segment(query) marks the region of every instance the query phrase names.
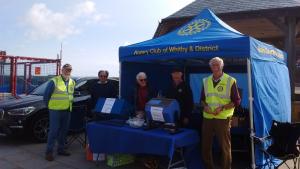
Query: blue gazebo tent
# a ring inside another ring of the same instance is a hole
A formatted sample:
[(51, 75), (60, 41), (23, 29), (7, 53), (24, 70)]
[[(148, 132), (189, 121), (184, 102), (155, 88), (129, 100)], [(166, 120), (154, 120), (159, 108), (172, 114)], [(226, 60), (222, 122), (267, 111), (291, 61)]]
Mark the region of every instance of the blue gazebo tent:
[[(238, 83), (245, 83), (242, 94), (246, 93), (247, 98), (243, 97), (247, 104), (242, 105), (249, 109), (251, 135), (255, 135), (260, 137), (267, 135), (271, 125), (271, 121), (275, 120), (287, 122), (291, 122), (291, 108), (290, 83), (288, 69), (286, 65), (287, 57), (285, 53), (271, 45), (266, 44), (237, 31), (222, 21), (212, 12), (208, 9), (205, 9), (191, 21), (178, 29), (163, 36), (128, 46), (123, 46), (119, 48), (120, 73), (120, 89), (121, 97), (130, 100), (131, 89), (135, 84), (135, 76), (138, 72), (143, 71), (147, 72), (150, 83), (157, 91), (165, 89), (170, 83), (169, 77), (172, 67), (177, 66), (181, 66), (185, 71), (185, 76), (186, 80), (193, 80), (192, 74), (196, 73), (201, 74), (209, 73), (208, 60), (214, 57), (218, 56), (224, 59), (226, 72), (230, 74), (237, 72), (246, 77), (246, 81), (237, 79)], [(260, 165), (263, 160), (263, 156), (257, 152), (254, 154), (254, 143), (251, 139), (252, 155), (252, 167), (255, 168), (255, 162)]]

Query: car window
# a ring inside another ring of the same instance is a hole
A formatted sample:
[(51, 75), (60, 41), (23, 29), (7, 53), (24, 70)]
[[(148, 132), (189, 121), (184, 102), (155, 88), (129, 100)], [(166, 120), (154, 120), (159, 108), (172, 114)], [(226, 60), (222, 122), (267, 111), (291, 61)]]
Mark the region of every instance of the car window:
[(83, 86), (88, 82), (86, 81), (82, 81), (78, 83), (76, 83), (75, 90), (78, 89), (76, 90), (80, 90), (82, 87)]
[(77, 82), (76, 88), (75, 86), (75, 91), (79, 91), (81, 94), (82, 95), (86, 95), (90, 94), (90, 92), (91, 86), (99, 80), (97, 79), (88, 79), (83, 81)]
[(50, 81), (48, 81), (44, 83), (33, 90), (30, 94), (35, 95), (44, 95), (46, 88), (49, 82)]

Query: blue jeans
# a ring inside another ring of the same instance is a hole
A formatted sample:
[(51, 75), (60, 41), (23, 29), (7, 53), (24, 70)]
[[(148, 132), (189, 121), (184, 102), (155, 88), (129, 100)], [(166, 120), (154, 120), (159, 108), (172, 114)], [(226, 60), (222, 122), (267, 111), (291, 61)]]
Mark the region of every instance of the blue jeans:
[(58, 145), (57, 151), (60, 152), (64, 151), (64, 148), (67, 135), (69, 127), (70, 120), (71, 116), (71, 112), (65, 111), (49, 110), (49, 129), (47, 145), (46, 153), (52, 153), (57, 139)]

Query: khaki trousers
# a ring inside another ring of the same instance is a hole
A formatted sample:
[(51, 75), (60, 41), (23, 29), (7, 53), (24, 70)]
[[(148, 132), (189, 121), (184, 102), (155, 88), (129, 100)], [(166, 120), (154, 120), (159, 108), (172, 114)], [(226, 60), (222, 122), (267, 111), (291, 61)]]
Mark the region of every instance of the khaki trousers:
[(232, 156), (231, 155), (231, 143), (230, 128), (231, 118), (225, 119), (209, 119), (203, 118), (202, 129), (202, 156), (204, 164), (206, 168), (207, 169), (214, 169), (215, 167), (213, 161), (212, 150), (213, 138), (215, 135), (217, 139), (219, 144), (220, 144), (222, 157), (221, 158), (221, 164), (222, 169), (231, 169)]

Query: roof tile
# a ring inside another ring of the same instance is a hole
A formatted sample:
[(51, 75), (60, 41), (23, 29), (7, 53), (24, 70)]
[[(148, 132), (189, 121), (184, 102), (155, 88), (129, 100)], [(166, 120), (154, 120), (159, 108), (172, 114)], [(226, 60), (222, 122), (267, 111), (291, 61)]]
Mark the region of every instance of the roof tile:
[(202, 9), (207, 8), (211, 9), (214, 13), (219, 14), (226, 13), (230, 13), (246, 11), (252, 11), (268, 9), (284, 8), (295, 7), (300, 7), (300, 0), (250, 0), (252, 1), (246, 0), (197, 0), (178, 11), (166, 18), (168, 19), (172, 18), (185, 17), (189, 17), (197, 15)]

